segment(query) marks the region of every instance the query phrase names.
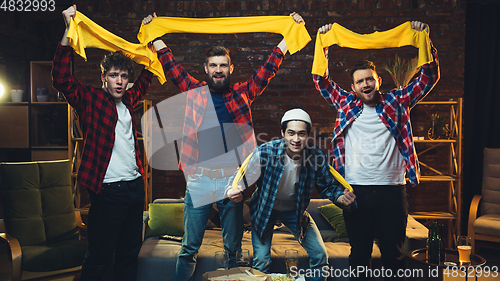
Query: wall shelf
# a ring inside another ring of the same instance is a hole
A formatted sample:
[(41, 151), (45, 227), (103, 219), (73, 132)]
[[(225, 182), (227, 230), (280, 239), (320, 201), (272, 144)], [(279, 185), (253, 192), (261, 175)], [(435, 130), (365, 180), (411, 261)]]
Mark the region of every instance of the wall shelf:
[(0, 106), (0, 121), (2, 125), (2, 131), (6, 132), (0, 139), (0, 147), (5, 148), (30, 148), (29, 139), (29, 108), (28, 104), (12, 103), (2, 103)]
[[(4, 102), (0, 103), (0, 120), (3, 132), (10, 132), (0, 138), (0, 161), (9, 161), (13, 162), (22, 161), (42, 161), (51, 160), (68, 159), (67, 154), (63, 152), (67, 149), (67, 102), (57, 102), (57, 91), (52, 88), (52, 80), (51, 75), (52, 61), (30, 61), (30, 76), (29, 101), (21, 102)], [(49, 95), (49, 102), (36, 102), (36, 88), (46, 88)]]
[[(462, 185), (462, 111), (463, 101), (460, 97), (458, 100), (442, 101), (423, 101), (417, 104), (413, 110), (417, 111), (424, 106), (431, 107), (423, 109), (429, 112), (437, 112), (441, 114), (446, 121), (449, 127), (449, 138), (433, 140), (414, 140), (422, 174), (418, 188), (423, 189), (427, 189), (426, 185), (432, 185), (428, 189), (435, 193), (438, 198), (438, 191), (433, 189), (435, 184), (442, 184), (446, 186), (446, 197), (447, 204), (443, 211), (421, 211), (409, 212), (415, 219), (430, 220), (443, 220), (447, 222), (447, 226), (448, 232), (445, 238), (448, 243), (448, 247), (454, 246), (456, 239), (460, 234), (462, 203), (461, 191)], [(431, 151), (435, 153), (428, 162), (426, 159), (427, 154), (431, 154)], [(434, 208), (437, 206), (429, 206), (429, 208)]]
[(22, 105), (20, 106), (25, 105), (29, 105), (29, 102), (1, 102), (0, 105)]
[(31, 103), (35, 104), (36, 103), (47, 103), (45, 102), (38, 102), (36, 95), (36, 88), (46, 88), (48, 92), (49, 96), (49, 101), (53, 102), (57, 101), (57, 92), (52, 86), (52, 79), (51, 75), (52, 65), (52, 61), (30, 61), (30, 91)]

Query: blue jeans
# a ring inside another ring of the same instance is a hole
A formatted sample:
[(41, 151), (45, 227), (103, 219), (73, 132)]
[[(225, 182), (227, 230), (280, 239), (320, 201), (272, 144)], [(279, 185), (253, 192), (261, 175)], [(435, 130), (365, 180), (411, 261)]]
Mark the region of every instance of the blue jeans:
[(140, 177), (132, 181), (124, 181), (112, 183), (103, 183), (102, 192), (97, 194), (89, 190), (91, 205), (88, 216), (87, 229), (88, 250), (82, 266), (80, 280), (84, 281), (93, 280), (101, 280), (106, 269), (114, 259), (114, 280), (136, 281), (138, 255), (142, 244), (142, 231), (144, 200), (144, 190), (143, 179)]
[[(297, 218), (294, 211), (279, 211), (273, 210), (263, 234), (262, 240), (258, 237), (252, 223), (252, 241), (254, 254), (253, 267), (254, 268), (264, 273), (270, 273), (271, 257), (270, 251), (274, 225), (277, 220), (281, 221), (293, 235), (297, 238)], [(301, 244), (301, 246), (308, 252), (310, 269), (314, 270), (318, 273), (320, 273), (323, 266), (328, 266), (328, 258), (327, 251), (319, 231), (313, 219), (311, 218), (306, 235)], [(326, 277), (317, 276), (321, 274), (317, 274), (309, 280), (326, 280)]]
[[(190, 193), (190, 188), (201, 189), (199, 188), (212, 189), (217, 192), (224, 189), (228, 181), (229, 177), (219, 178), (211, 178), (199, 175), (195, 175), (194, 177), (188, 176), (186, 195), (184, 200), (183, 225), (185, 233), (183, 237), (182, 246), (177, 261), (174, 280), (179, 281), (188, 280), (192, 280), (196, 264), (196, 256), (201, 245), (208, 220), (212, 204), (208, 204), (194, 208), (192, 201), (192, 196)], [(241, 242), (243, 235), (243, 202), (236, 203), (229, 201), (225, 206), (220, 199), (217, 203), (221, 224), (224, 249), (229, 253), (229, 268), (237, 267), (235, 256), (236, 251), (241, 249)]]

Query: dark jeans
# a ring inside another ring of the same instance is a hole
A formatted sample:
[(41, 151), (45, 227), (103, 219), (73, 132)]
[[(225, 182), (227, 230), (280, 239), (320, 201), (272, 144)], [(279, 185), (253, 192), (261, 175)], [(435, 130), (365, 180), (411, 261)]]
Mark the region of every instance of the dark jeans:
[[(408, 211), (407, 195), (405, 186), (358, 186), (354, 185), (353, 187), (357, 203), (357, 209), (352, 212), (344, 212), (344, 218), (351, 248), (351, 252), (349, 258), (349, 265), (353, 270), (359, 266), (370, 268), (370, 263), (374, 238), (377, 238), (382, 257), (382, 264), (386, 272), (390, 269), (393, 277), (397, 275), (398, 269), (405, 269), (405, 255), (402, 251), (402, 246), (405, 240)], [(357, 280), (370, 279), (362, 273), (358, 278), (351, 276), (351, 280)]]
[(145, 196), (142, 177), (135, 180), (118, 182), (103, 185), (101, 194), (97, 194), (89, 190), (89, 194), (91, 202), (87, 226), (88, 246), (86, 257), (82, 266), (80, 281), (95, 280), (101, 280), (106, 268), (112, 263), (114, 254), (114, 279), (122, 281), (127, 280), (136, 281), (138, 255), (142, 244), (142, 231), (144, 196)]

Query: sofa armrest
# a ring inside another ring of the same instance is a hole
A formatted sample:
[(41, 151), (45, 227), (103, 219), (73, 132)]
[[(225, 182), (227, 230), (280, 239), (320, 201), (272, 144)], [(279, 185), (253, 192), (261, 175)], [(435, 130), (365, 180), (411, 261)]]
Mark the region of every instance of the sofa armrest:
[(413, 238), (417, 238), (421, 239), (423, 238), (427, 239), (428, 237), (428, 228), (416, 220), (410, 215), (408, 215), (407, 228), (407, 232), (409, 231), (411, 235), (406, 234), (408, 237)]
[(481, 199), (482, 199), (482, 195), (475, 195), (472, 200), (471, 203), (469, 211), (468, 226), (468, 236), (473, 236), (474, 232), (473, 227), (475, 221), (476, 221), (478, 213), (479, 204)]
[(158, 198), (153, 201), (154, 204), (161, 204), (178, 203), (184, 203), (184, 199), (182, 198), (178, 199), (168, 198)]
[(147, 225), (149, 218), (149, 211), (143, 211), (143, 218), (142, 235), (142, 241), (144, 241), (146, 225)]
[[(21, 280), (21, 268), (22, 254), (20, 245), (18, 240), (12, 236), (5, 232), (0, 231), (0, 241), (5, 243), (9, 246), (10, 252), (10, 258), (12, 265), (12, 280)], [(0, 228), (3, 228), (5, 230), (4, 220), (0, 218)]]
[(419, 222), (414, 219), (411, 215), (408, 215), (406, 233), (405, 241), (403, 245), (403, 251), (405, 254), (413, 250), (426, 247), (426, 241), (428, 237), (428, 228)]
[(6, 231), (6, 229), (4, 219), (0, 219), (0, 233), (5, 233)]
[(81, 215), (81, 211), (79, 210), (75, 210), (75, 212), (76, 224), (79, 229), (87, 229), (87, 227), (85, 223), (84, 223)]

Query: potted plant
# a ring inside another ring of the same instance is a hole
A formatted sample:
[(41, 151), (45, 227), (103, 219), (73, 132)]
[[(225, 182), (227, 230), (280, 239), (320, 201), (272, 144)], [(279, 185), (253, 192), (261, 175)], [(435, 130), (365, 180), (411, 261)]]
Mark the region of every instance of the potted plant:
[(12, 81), (10, 93), (12, 102), (22, 102), (24, 91), (26, 84), (26, 79), (24, 65), (23, 63), (19, 63), (17, 64), (13, 64), (11, 70), (12, 75), (11, 77), (11, 81)]
[(407, 85), (415, 75), (415, 74), (419, 72), (419, 68), (417, 67), (418, 63), (418, 58), (414, 58), (407, 61), (403, 59), (399, 58), (399, 56), (395, 54), (395, 60), (393, 65), (389, 64), (384, 65), (383, 68), (388, 72), (395, 83), (396, 87), (401, 88)]

